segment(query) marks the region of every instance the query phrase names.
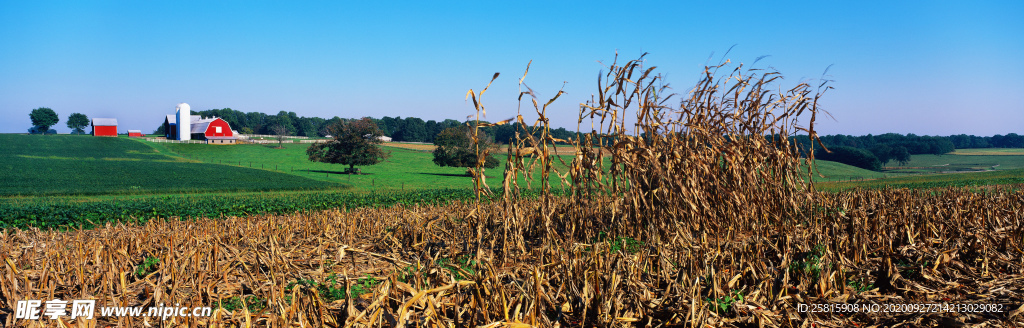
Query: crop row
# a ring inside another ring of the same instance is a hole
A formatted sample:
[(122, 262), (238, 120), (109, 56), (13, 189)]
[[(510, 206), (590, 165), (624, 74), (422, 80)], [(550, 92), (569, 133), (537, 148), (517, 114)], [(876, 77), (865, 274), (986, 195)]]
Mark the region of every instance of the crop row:
[(137, 223), (156, 218), (178, 218), (183, 219), (207, 217), (214, 218), (263, 214), (279, 214), (321, 210), (335, 208), (382, 207), (404, 204), (442, 204), (455, 200), (471, 199), (474, 195), (472, 191), (467, 189), (449, 190), (428, 190), (404, 192), (387, 192), (367, 194), (345, 192), (275, 193), (248, 195), (181, 195), (123, 200), (108, 200), (88, 202), (78, 202), (63, 200), (54, 200), (0, 203), (0, 228), (24, 228), (29, 227), (48, 228), (75, 227), (90, 228), (109, 222)]
[[(301, 193), (277, 193), (234, 195), (213, 194), (179, 195), (149, 198), (104, 200), (87, 202), (64, 200), (47, 200), (0, 203), (0, 229), (36, 227), (41, 229), (79, 227), (88, 229), (110, 222), (139, 223), (157, 218), (195, 219), (205, 217), (209, 218), (238, 217), (262, 214), (285, 214), (332, 209), (350, 209), (366, 207), (388, 207), (396, 205), (442, 205), (454, 201), (475, 199), (475, 193), (468, 189), (435, 189), (426, 190), (362, 193), (335, 191), (324, 191)], [(537, 192), (525, 191), (526, 197), (535, 196)]]

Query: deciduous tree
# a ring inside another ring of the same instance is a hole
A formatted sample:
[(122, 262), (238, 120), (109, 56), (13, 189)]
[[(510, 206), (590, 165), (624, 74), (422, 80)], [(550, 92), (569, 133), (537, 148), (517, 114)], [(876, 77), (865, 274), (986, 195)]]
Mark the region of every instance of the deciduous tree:
[(283, 126), (279, 124), (275, 124), (270, 128), (272, 132), (276, 135), (276, 137), (279, 142), (279, 147), (277, 148), (283, 148), (283, 142), (284, 138), (288, 133), (288, 129)]
[[(447, 128), (437, 135), (434, 139), (435, 150), (433, 152), (433, 162), (438, 165), (443, 167), (447, 166), (452, 167), (475, 167), (478, 160), (477, 153), (477, 145), (473, 143), (472, 132), (467, 126), (463, 125), (457, 127)], [(479, 137), (480, 141), (479, 148), (482, 152), (492, 146), (487, 136), (481, 131)], [(484, 164), (484, 168), (492, 168), (497, 167), (498, 161), (493, 155), (487, 154)]]
[(74, 113), (69, 115), (66, 125), (71, 129), (73, 134), (84, 134), (84, 127), (88, 126), (90, 122), (87, 116), (83, 114), (79, 113)]
[(49, 128), (59, 122), (59, 117), (52, 109), (44, 107), (39, 108), (35, 109), (30, 113), (30, 116), (33, 126), (36, 127), (36, 131), (43, 131), (44, 133), (49, 130)]
[(355, 166), (372, 165), (380, 163), (389, 157), (389, 153), (383, 150), (378, 146), (383, 142), (378, 138), (382, 135), (380, 130), (374, 122), (368, 118), (363, 119), (336, 123), (328, 129), (334, 140), (324, 143), (314, 143), (306, 150), (310, 161), (349, 165), (346, 173), (356, 173)]

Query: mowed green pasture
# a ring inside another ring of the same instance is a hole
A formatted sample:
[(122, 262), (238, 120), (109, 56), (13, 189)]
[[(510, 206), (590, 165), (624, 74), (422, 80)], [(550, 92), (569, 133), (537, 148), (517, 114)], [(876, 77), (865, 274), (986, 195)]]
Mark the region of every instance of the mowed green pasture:
[(1020, 156), (1024, 156), (1024, 148), (978, 148), (974, 149), (957, 149), (951, 154), (956, 155), (965, 155), (969, 156), (978, 155), (987, 155)]
[(67, 195), (134, 194), (280, 190), (335, 189), (344, 188), (345, 184), (317, 180), (289, 174), (231, 166), (193, 162), (186, 159), (159, 151), (143, 141), (126, 138), (95, 137), (86, 135), (21, 135), (5, 134), (0, 136), (0, 179), (0, 196), (44, 196)]
[[(886, 171), (894, 173), (937, 173), (961, 171), (1006, 170), (1024, 169), (1024, 151), (1020, 150), (1015, 151), (998, 149), (961, 149), (951, 154), (941, 155), (912, 155), (910, 161), (905, 165), (899, 166), (893, 162), (888, 163)], [(992, 155), (993, 152), (1004, 154), (1002, 155)]]
[(904, 176), (905, 174), (872, 171), (841, 163), (821, 160), (815, 160), (812, 178), (814, 182), (839, 181), (844, 181), (870, 179), (879, 179), (897, 176)]
[(1014, 169), (1012, 170), (980, 171), (972, 172), (937, 174), (919, 175), (895, 178), (845, 182), (823, 182), (816, 185), (819, 190), (841, 190), (855, 188), (883, 188), (887, 187), (919, 189), (953, 187), (978, 187), (1002, 185), (1019, 185), (1024, 184), (1024, 169)]
[[(466, 168), (442, 167), (433, 164), (431, 152), (395, 147), (381, 146), (390, 153), (390, 157), (384, 162), (374, 165), (358, 166), (363, 174), (351, 175), (342, 173), (347, 165), (310, 162), (305, 152), (310, 144), (284, 143), (281, 149), (277, 149), (278, 145), (246, 144), (218, 146), (194, 144), (153, 143), (154, 147), (168, 151), (198, 162), (233, 165), (280, 172), (322, 181), (342, 182), (351, 185), (356, 191), (439, 189), (448, 189), (471, 188), (474, 180), (466, 174)], [(500, 163), (498, 167), (485, 170), (489, 187), (500, 187), (507, 157), (503, 151), (496, 154)], [(556, 160), (555, 167), (564, 173), (568, 168)], [(540, 173), (535, 172), (535, 181), (531, 187), (539, 187)], [(553, 186), (558, 186), (558, 180), (553, 176), (549, 178)], [(571, 156), (562, 156), (568, 164), (571, 160)], [(527, 186), (520, 181), (522, 188)]]

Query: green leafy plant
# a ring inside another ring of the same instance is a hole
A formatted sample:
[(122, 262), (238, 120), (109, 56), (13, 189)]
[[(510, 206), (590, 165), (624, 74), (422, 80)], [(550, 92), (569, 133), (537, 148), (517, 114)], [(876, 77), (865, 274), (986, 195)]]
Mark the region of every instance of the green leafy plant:
[(727, 312), (736, 302), (743, 302), (744, 298), (743, 294), (741, 290), (732, 290), (730, 294), (716, 299), (709, 298), (705, 298), (705, 300), (713, 310), (717, 313)]
[(472, 268), (478, 264), (477, 260), (473, 260), (473, 255), (467, 254), (454, 259), (442, 258), (435, 261), (441, 267), (450, 271), (455, 278), (459, 280), (468, 279), (469, 277), (464, 274), (475, 275), (476, 271)]
[[(255, 312), (266, 308), (267, 304), (266, 300), (253, 295), (244, 296), (244, 305), (251, 312)], [(243, 308), (243, 297), (234, 296), (227, 299), (223, 299), (218, 302), (219, 307), (232, 312)]]
[(160, 260), (159, 258), (149, 256), (144, 259), (142, 263), (136, 266), (135, 275), (139, 277), (143, 277), (155, 272), (156, 270), (156, 266), (159, 264)]
[[(345, 289), (344, 282), (337, 282), (340, 277), (336, 274), (329, 274), (323, 282), (321, 282), (311, 279), (301, 279), (291, 282), (286, 285), (285, 291), (290, 292), (297, 286), (316, 289), (319, 294), (325, 301), (330, 302), (337, 300), (347, 299), (349, 296)], [(373, 291), (380, 283), (377, 279), (367, 274), (366, 278), (358, 279), (350, 286), (352, 294), (350, 295), (356, 297)], [(286, 295), (285, 300), (291, 302), (291, 295)]]
[(847, 281), (847, 286), (852, 288), (858, 292), (864, 292), (869, 290), (874, 289), (874, 285), (866, 282), (868, 281), (862, 278), (860, 279), (852, 279)]
[(397, 280), (401, 282), (407, 282), (414, 276), (418, 269), (413, 265), (409, 265), (401, 269), (397, 273)]
[(813, 247), (811, 251), (802, 260), (793, 262), (790, 265), (790, 270), (799, 273), (809, 274), (814, 280), (818, 280), (821, 276), (821, 272), (825, 267), (821, 260), (824, 254), (825, 246), (820, 244)]
[[(635, 254), (639, 252), (644, 244), (643, 242), (629, 237), (616, 237), (609, 240), (607, 232), (599, 231), (597, 236), (592, 241), (592, 243), (609, 242), (609, 251), (613, 253), (621, 250), (629, 254)], [(589, 247), (584, 250), (590, 251)]]

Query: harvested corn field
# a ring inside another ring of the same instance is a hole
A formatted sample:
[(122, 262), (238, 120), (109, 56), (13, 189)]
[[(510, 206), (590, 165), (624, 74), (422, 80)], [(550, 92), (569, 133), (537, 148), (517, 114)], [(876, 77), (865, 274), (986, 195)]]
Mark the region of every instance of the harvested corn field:
[[(100, 304), (128, 306), (185, 305), (223, 307), (208, 318), (170, 317), (161, 323), (169, 325), (287, 326), (299, 323), (308, 326), (431, 327), (536, 325), (541, 326), (667, 326), (697, 323), (718, 326), (855, 326), (908, 324), (921, 327), (951, 321), (1012, 326), (1019, 318), (1023, 282), (1021, 245), (1024, 193), (999, 190), (984, 194), (952, 189), (938, 193), (904, 190), (867, 191), (822, 195), (817, 212), (803, 219), (743, 224), (658, 242), (605, 233), (590, 239), (533, 235), (523, 251), (500, 248), (509, 227), (497, 224), (506, 214), (498, 203), (481, 206), (481, 220), (494, 222), (482, 236), (462, 220), (477, 209), (470, 203), (441, 207), (402, 207), (197, 221), (152, 221), (140, 226), (112, 226), (88, 231), (48, 232), (32, 230), (9, 231), (0, 236), (6, 263), (0, 283), (4, 299), (97, 299)], [(800, 305), (851, 304), (891, 306), (909, 304), (997, 304), (1001, 312), (936, 313), (892, 310), (888, 313), (802, 313)], [(86, 326), (161, 324), (160, 318), (111, 317), (67, 323)], [(552, 204), (557, 217), (569, 216), (576, 204), (560, 199)], [(539, 201), (523, 201), (523, 208), (537, 207)], [(55, 321), (41, 320), (41, 325), (56, 325)]]

